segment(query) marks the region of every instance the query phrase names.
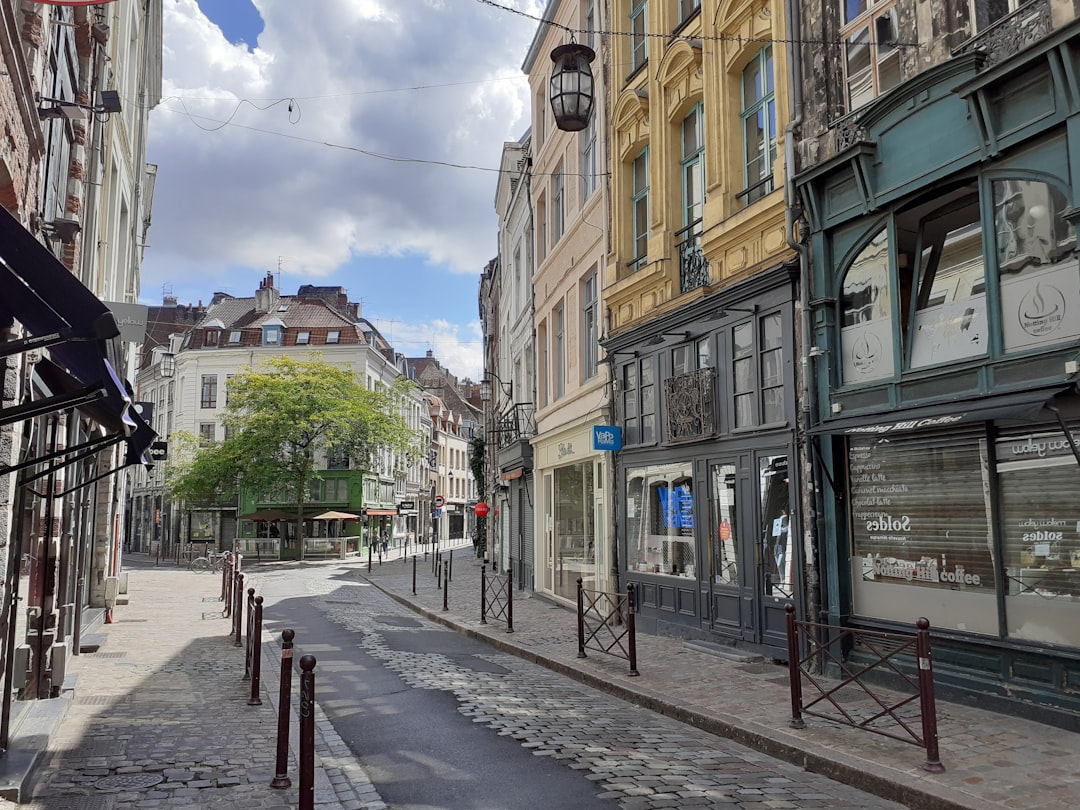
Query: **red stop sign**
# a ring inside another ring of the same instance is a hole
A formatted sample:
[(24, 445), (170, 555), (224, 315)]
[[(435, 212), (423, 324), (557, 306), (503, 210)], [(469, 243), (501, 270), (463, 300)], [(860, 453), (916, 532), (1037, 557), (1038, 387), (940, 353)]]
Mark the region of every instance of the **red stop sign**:
[(475, 505), (474, 510), (475, 514), (479, 517), (486, 517), (489, 511), (489, 505), (483, 502), (479, 502)]

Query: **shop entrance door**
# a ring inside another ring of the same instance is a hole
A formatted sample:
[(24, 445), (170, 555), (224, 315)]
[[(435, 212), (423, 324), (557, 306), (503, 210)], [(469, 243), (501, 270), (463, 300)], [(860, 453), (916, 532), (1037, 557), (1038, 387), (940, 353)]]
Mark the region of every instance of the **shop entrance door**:
[(715, 460), (708, 463), (709, 521), (708, 534), (709, 578), (702, 586), (708, 590), (702, 597), (709, 605), (709, 625), (712, 630), (729, 638), (786, 649), (785, 604), (793, 598), (794, 565), (789, 530), (789, 480), (786, 455), (767, 453), (741, 454), (729, 460)]

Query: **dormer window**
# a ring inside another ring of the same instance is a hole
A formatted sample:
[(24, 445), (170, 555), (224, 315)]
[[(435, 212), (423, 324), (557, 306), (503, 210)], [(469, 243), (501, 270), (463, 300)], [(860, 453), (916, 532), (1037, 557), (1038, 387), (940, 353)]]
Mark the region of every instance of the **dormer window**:
[(308, 345), (310, 342), (310, 332), (305, 330), (303, 331), (299, 331), (296, 336), (296, 345)]
[(272, 317), (263, 323), (262, 328), (262, 341), (263, 345), (281, 345), (285, 323), (277, 317)]
[(215, 347), (219, 345), (220, 337), (220, 330), (216, 329), (207, 329), (204, 333), (204, 346), (211, 347)]
[(229, 335), (228, 342), (230, 344), (237, 344), (241, 343), (242, 337), (242, 332), (239, 330), (232, 330)]
[(326, 341), (327, 344), (338, 344), (340, 341), (340, 330), (331, 330), (327, 332)]

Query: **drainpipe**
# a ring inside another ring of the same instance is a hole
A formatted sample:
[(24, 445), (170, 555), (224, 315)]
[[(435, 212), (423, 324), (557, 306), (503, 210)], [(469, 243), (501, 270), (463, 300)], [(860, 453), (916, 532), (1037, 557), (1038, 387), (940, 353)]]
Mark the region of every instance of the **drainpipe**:
[(804, 388), (799, 413), (799, 423), (803, 438), (806, 456), (811, 468), (811, 491), (808, 506), (809, 551), (815, 578), (809, 589), (809, 616), (816, 622), (822, 614), (821, 577), (819, 547), (819, 539), (822, 535), (822, 495), (817, 482), (821, 480), (820, 461), (812, 448), (809, 429), (816, 421), (816, 379), (809, 352), (811, 345), (810, 301), (810, 258), (808, 248), (794, 233), (800, 210), (794, 183), (795, 156), (794, 137), (803, 121), (804, 111), (800, 5), (798, 0), (786, 0), (786, 37), (792, 46), (788, 63), (793, 107), (793, 115), (785, 130), (785, 235), (789, 246), (798, 253), (800, 298), (800, 371)]

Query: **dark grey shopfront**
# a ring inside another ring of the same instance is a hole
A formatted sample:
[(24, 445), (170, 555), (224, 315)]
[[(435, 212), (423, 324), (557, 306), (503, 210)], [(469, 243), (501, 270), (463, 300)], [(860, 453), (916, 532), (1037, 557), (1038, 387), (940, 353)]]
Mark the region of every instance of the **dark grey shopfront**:
[(756, 295), (721, 307), (706, 300), (687, 321), (650, 323), (650, 333), (617, 352), (636, 355), (632, 360), (616, 362), (619, 418), (625, 445), (618, 458), (620, 556), (623, 581), (635, 585), (638, 601), (638, 626), (647, 632), (687, 636), (756, 648), (776, 657), (786, 657), (785, 606), (789, 601), (801, 605), (804, 562), (798, 538), (798, 477), (794, 443), (793, 310), (787, 272), (775, 271), (756, 288)]
[(934, 671), (940, 690), (1080, 729), (1080, 499), (1080, 418), (1076, 390), (1080, 344), (1080, 254), (1077, 250), (1080, 122), (1080, 27), (1074, 24), (1022, 49), (992, 56), (968, 49), (859, 110), (859, 141), (797, 178), (811, 229), (816, 455), (820, 460), (823, 528), (819, 552), (828, 622), (881, 629), (910, 628), (921, 615), (929, 618), (934, 636)]

